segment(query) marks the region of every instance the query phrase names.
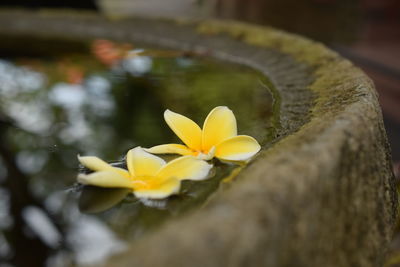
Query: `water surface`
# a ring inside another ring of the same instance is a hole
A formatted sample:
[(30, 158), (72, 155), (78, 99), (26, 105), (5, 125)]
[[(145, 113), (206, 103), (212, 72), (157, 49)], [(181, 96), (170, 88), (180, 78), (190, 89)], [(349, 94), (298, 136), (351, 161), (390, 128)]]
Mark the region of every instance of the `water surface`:
[(75, 181), (79, 170), (76, 155), (95, 155), (105, 160), (119, 164), (129, 149), (139, 145), (146, 147), (165, 143), (180, 142), (163, 120), (163, 110), (169, 109), (189, 117), (201, 125), (210, 110), (216, 106), (223, 105), (233, 110), (237, 118), (239, 133), (254, 136), (263, 146), (273, 140), (278, 115), (274, 111), (274, 100), (271, 93), (272, 86), (269, 80), (256, 71), (243, 66), (224, 63), (190, 52), (147, 49), (134, 44), (122, 44), (100, 41), (88, 44), (51, 40), (32, 42), (27, 48), (26, 40), (6, 38), (0, 46), (0, 185), (0, 263), (6, 263), (12, 266), (66, 266), (102, 263), (110, 255), (121, 250), (148, 231), (158, 226), (168, 218), (180, 216), (190, 209), (201, 207), (215, 190), (220, 189), (222, 185), (240, 166), (215, 163), (211, 178), (202, 182), (185, 182), (180, 194), (162, 201), (138, 200), (124, 190), (76, 186)]

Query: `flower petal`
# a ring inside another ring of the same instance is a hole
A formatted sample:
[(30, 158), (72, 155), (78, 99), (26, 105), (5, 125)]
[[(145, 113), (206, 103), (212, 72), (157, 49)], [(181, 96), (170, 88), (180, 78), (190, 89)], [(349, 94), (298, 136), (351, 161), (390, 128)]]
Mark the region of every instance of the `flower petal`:
[(201, 149), (201, 130), (199, 126), (195, 122), (184, 116), (166, 109), (164, 113), (164, 118), (168, 125), (181, 140), (190, 148), (197, 149)]
[(216, 148), (216, 152), (215, 156), (220, 159), (238, 161), (243, 161), (249, 159), (257, 153), (261, 148), (257, 141), (252, 137), (244, 135), (239, 135), (226, 140), (219, 144)]
[(129, 150), (127, 154), (127, 159), (126, 159), (129, 172), (132, 176), (153, 176), (166, 164), (164, 160), (145, 151), (140, 147), (136, 147), (136, 148)]
[(171, 195), (178, 193), (180, 189), (180, 180), (179, 180), (175, 178), (170, 178), (159, 184), (154, 185), (150, 186), (141, 186), (139, 183), (138, 185), (134, 187), (134, 193), (136, 197), (141, 198), (160, 199), (165, 198)]
[(163, 144), (165, 145), (161, 145), (155, 146), (147, 149), (143, 149), (147, 152), (157, 154), (173, 154), (188, 155), (192, 155), (195, 153), (187, 147), (187, 146), (179, 144)]
[(127, 178), (129, 177), (129, 172), (121, 168), (115, 167), (114, 167), (97, 157), (93, 156), (79, 156), (78, 154), (78, 159), (81, 164), (87, 168), (94, 171), (114, 171)]
[(82, 156), (78, 155), (78, 159), (81, 164), (86, 167), (94, 171), (101, 171), (106, 170), (112, 168), (112, 166), (107, 163), (99, 158), (94, 156)]
[(78, 182), (82, 183), (82, 184), (111, 188), (133, 188), (133, 182), (127, 178), (113, 171), (98, 171), (100, 172), (95, 172), (87, 175), (85, 174), (79, 174), (77, 178)]
[(208, 151), (212, 146), (216, 146), (221, 142), (229, 138), (233, 137), (237, 135), (237, 128), (236, 119), (232, 111), (228, 108), (224, 106), (220, 106), (215, 108), (210, 112), (205, 121), (203, 126), (202, 141), (202, 147), (204, 151)]
[(180, 180), (201, 180), (206, 179), (209, 172), (212, 167), (212, 165), (200, 159), (190, 156), (185, 156), (173, 160), (168, 163), (155, 175), (161, 178), (165, 178), (174, 177)]
[(199, 153), (200, 154), (196, 155), (195, 154), (196, 158), (203, 160), (206, 160), (207, 161), (212, 159), (213, 157), (214, 159), (216, 147), (214, 145), (208, 152), (207, 154)]

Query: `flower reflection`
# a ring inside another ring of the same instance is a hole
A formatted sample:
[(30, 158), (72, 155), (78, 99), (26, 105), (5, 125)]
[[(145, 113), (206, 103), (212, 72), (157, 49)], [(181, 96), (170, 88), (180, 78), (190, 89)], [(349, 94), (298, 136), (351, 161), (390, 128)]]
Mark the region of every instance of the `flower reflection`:
[(82, 191), (79, 198), (79, 208), (81, 212), (88, 213), (97, 213), (105, 211), (111, 208), (119, 203), (126, 198), (126, 197), (132, 190), (121, 188), (105, 188), (93, 186), (83, 186)]

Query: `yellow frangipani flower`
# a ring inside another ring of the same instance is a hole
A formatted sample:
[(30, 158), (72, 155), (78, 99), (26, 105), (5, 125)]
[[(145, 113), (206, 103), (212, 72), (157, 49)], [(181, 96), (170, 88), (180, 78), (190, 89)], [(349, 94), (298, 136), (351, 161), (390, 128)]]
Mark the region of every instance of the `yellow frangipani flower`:
[(136, 147), (127, 153), (126, 161), (128, 170), (112, 166), (99, 158), (92, 156), (78, 156), (78, 159), (82, 165), (94, 171), (92, 174), (79, 174), (77, 180), (83, 184), (102, 187), (117, 188), (127, 188), (132, 189), (136, 197), (141, 198), (145, 198), (158, 199), (167, 197), (178, 192), (180, 188), (180, 184), (181, 180), (205, 180), (212, 166), (206, 162), (192, 156), (181, 157), (173, 160), (167, 163), (162, 159), (146, 152), (140, 147)]
[(164, 112), (165, 121), (178, 137), (182, 140), (185, 145), (179, 144), (167, 144), (155, 146), (145, 150), (150, 153), (161, 154), (171, 153), (185, 155), (192, 155), (205, 160), (209, 160), (216, 157), (222, 160), (235, 161), (246, 161), (256, 154), (260, 150), (260, 146), (254, 138), (246, 135), (237, 135), (237, 130), (236, 119), (232, 111), (228, 108), (224, 106), (218, 106), (210, 112), (204, 122), (202, 129), (192, 120), (184, 116), (168, 110)]

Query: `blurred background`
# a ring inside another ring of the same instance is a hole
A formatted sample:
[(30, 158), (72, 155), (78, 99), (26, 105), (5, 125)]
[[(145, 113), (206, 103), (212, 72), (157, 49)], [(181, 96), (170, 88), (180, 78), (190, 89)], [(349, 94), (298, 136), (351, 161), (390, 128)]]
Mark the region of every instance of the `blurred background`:
[(212, 17), (238, 20), (276, 27), (291, 32), (300, 34), (324, 43), (351, 60), (365, 71), (373, 80), (379, 93), (379, 97), (384, 115), (387, 132), (392, 147), (393, 159), (396, 163), (400, 161), (400, 1), (396, 0), (245, 0), (101, 0), (74, 0), (64, 1), (42, 0), (1, 0), (0, 5), (4, 7), (22, 7), (31, 9), (50, 8), (71, 8), (95, 10), (113, 18), (117, 18), (132, 15), (150, 16), (207, 18)]
[[(30, 9), (53, 8), (73, 8), (94, 10), (112, 18), (116, 18), (134, 15), (146, 16), (208, 18), (213, 17), (224, 19), (231, 19), (276, 27), (291, 32), (300, 34), (324, 43), (352, 61), (366, 72), (374, 81), (377, 89), (384, 116), (387, 132), (392, 148), (393, 159), (396, 163), (400, 161), (400, 1), (396, 0), (245, 0), (100, 0), (75, 0), (63, 1), (41, 0), (1, 0), (0, 5), (4, 7), (21, 7)], [(400, 164), (395, 164), (398, 169)]]

